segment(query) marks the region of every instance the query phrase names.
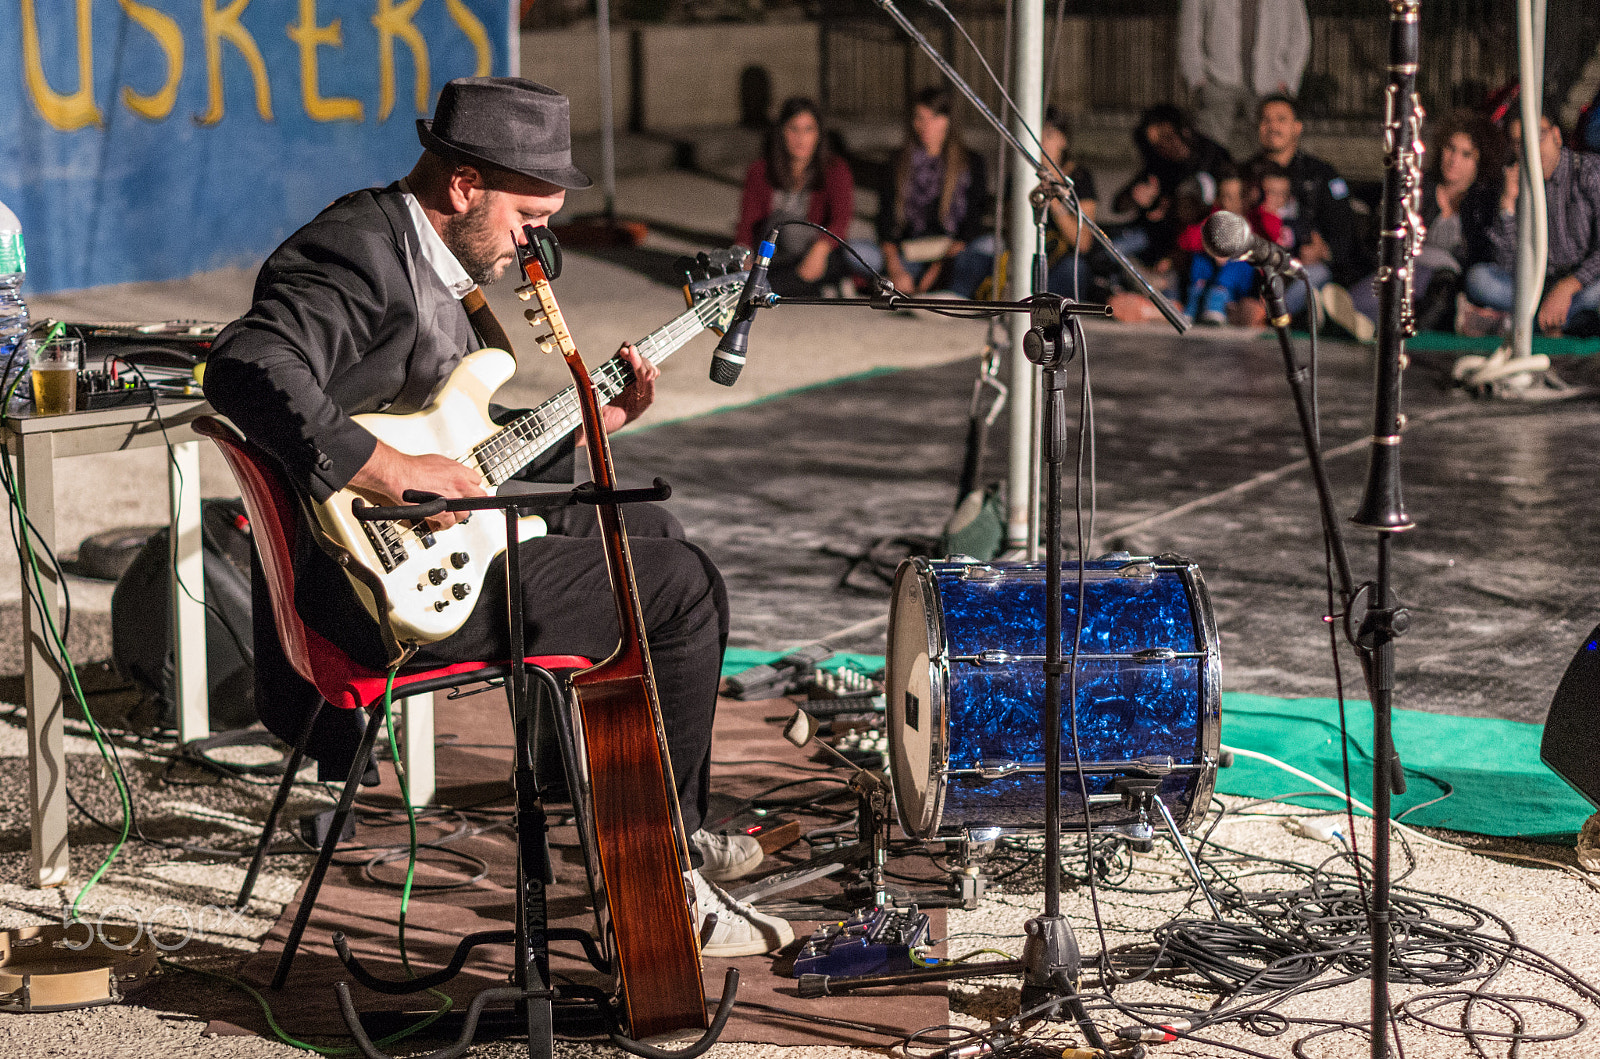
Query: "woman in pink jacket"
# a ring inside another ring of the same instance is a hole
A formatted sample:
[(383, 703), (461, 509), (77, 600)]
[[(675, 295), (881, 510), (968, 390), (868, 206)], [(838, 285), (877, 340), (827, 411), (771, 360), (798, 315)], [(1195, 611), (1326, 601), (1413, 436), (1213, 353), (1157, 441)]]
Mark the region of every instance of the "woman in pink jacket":
[(769, 275), (772, 288), (778, 295), (817, 295), (825, 285), (836, 284), (849, 270), (836, 242), (814, 229), (784, 222), (806, 221), (823, 226), (846, 240), (854, 213), (854, 186), (848, 163), (830, 150), (816, 102), (804, 97), (793, 97), (784, 101), (768, 138), (764, 156), (751, 164), (745, 177), (736, 242), (752, 249), (777, 226), (782, 225)]

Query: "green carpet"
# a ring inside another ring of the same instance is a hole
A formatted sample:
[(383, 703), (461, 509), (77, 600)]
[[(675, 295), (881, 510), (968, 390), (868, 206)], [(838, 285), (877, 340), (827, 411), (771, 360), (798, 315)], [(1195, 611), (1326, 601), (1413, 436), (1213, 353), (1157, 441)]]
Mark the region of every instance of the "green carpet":
[[(1405, 823), (1494, 836), (1513, 836), (1570, 844), (1593, 807), (1539, 760), (1540, 725), (1489, 718), (1474, 718), (1396, 709), (1392, 721), (1395, 742), (1406, 772), (1408, 792), (1393, 799), (1393, 813)], [(1264, 754), (1308, 773), (1337, 788), (1343, 787), (1336, 701), (1329, 699), (1287, 699), (1247, 694), (1224, 694), (1222, 743)], [(1311, 789), (1311, 784), (1272, 765), (1238, 755), (1230, 768), (1218, 771), (1217, 790), (1222, 793), (1252, 798), (1270, 798), (1321, 809), (1337, 809), (1339, 800), (1327, 794), (1289, 797)], [(1362, 699), (1345, 704), (1349, 727), (1352, 795), (1360, 802), (1371, 804), (1371, 706)], [(779, 657), (775, 652), (734, 648), (724, 661), (724, 676)], [(870, 672), (884, 665), (880, 655), (835, 655), (825, 666), (849, 664)]]
[[(1414, 351), (1434, 351), (1490, 354), (1506, 340), (1498, 336), (1470, 337), (1447, 332), (1420, 332), (1405, 341), (1407, 349)], [(1532, 340), (1532, 353), (1551, 355), (1586, 356), (1600, 352), (1600, 338), (1550, 337), (1535, 335)]]
[[(1538, 758), (1543, 726), (1491, 718), (1472, 718), (1397, 709), (1392, 722), (1395, 743), (1406, 773), (1408, 792), (1393, 799), (1393, 814), (1407, 823), (1481, 834), (1570, 842), (1593, 808)], [(1272, 756), (1342, 788), (1337, 703), (1330, 699), (1285, 699), (1245, 694), (1226, 694), (1223, 699), (1223, 743)], [(1309, 789), (1308, 783), (1268, 764), (1238, 756), (1231, 768), (1218, 771), (1219, 792), (1250, 797), (1280, 797)], [(1345, 704), (1351, 738), (1351, 794), (1360, 801), (1371, 804), (1371, 705), (1362, 699)], [(1336, 798), (1323, 795), (1286, 800), (1309, 806), (1337, 808)]]

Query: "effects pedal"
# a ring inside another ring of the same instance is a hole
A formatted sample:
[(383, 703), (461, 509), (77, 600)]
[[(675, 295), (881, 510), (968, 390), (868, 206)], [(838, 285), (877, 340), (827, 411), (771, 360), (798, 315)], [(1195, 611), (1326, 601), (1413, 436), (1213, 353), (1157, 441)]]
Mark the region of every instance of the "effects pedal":
[(149, 405), (153, 399), (152, 388), (131, 373), (124, 374), (100, 369), (83, 369), (78, 372), (77, 393), (77, 410), (81, 411), (139, 405)]
[(881, 697), (882, 682), (848, 664), (834, 669), (816, 668), (804, 686), (807, 697), (813, 700)]
[(906, 908), (886, 907), (858, 913), (855, 919), (824, 925), (812, 934), (795, 960), (793, 975), (797, 978), (810, 974), (839, 978), (911, 970), (916, 950), (927, 946), (928, 916), (911, 906)]
[(869, 769), (882, 769), (887, 759), (888, 745), (887, 733), (880, 725), (854, 728), (830, 740), (832, 747), (859, 767)]

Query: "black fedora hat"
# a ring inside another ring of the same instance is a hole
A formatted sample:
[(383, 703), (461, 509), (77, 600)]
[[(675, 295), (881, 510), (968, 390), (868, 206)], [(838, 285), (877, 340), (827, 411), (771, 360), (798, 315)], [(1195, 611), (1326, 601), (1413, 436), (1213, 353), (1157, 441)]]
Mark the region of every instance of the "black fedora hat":
[(418, 136), (424, 148), (448, 158), (490, 165), (571, 189), (589, 188), (593, 181), (572, 164), (568, 98), (551, 88), (520, 77), (475, 77), (450, 80), (442, 89), (433, 120), (417, 119)]

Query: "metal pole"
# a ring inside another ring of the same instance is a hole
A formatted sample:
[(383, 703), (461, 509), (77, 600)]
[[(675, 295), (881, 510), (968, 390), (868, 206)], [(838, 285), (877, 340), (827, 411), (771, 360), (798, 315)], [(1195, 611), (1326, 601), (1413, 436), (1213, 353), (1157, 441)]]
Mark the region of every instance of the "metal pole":
[(1544, 179), (1539, 149), (1540, 116), (1542, 109), (1546, 0), (1518, 0), (1519, 69), (1522, 160), (1517, 211), (1518, 240), (1511, 354), (1517, 357), (1531, 356), (1536, 312), (1542, 296), (1548, 254), (1547, 205), (1543, 195)]
[[(1023, 353), (1023, 339), (1031, 325), (1026, 314), (1013, 314), (1008, 322), (1011, 356), (1007, 534), (1007, 548), (1027, 547), (1031, 558), (1037, 559), (1039, 514), (1034, 472), (1039, 463), (1034, 415), (1039, 389), (1039, 373)], [(1012, 120), (1013, 135), (1024, 143), (1031, 143), (1033, 132), (1043, 126), (1044, 0), (1016, 0), (1012, 22), (1014, 63), (1011, 93), (1019, 110)], [(1028, 193), (1038, 181), (1030, 158), (1014, 150), (1009, 154), (1011, 186), (1007, 207), (1006, 244), (1010, 252), (1009, 297), (1016, 301), (1030, 294), (1030, 262), (1033, 250), (1033, 212)]]
[(611, 30), (608, 0), (596, 0), (598, 49), (597, 70), (601, 115), (601, 164), (604, 201), (603, 211), (607, 221), (614, 221), (616, 192), (615, 179), (615, 142), (613, 112), (613, 93), (611, 55)]

